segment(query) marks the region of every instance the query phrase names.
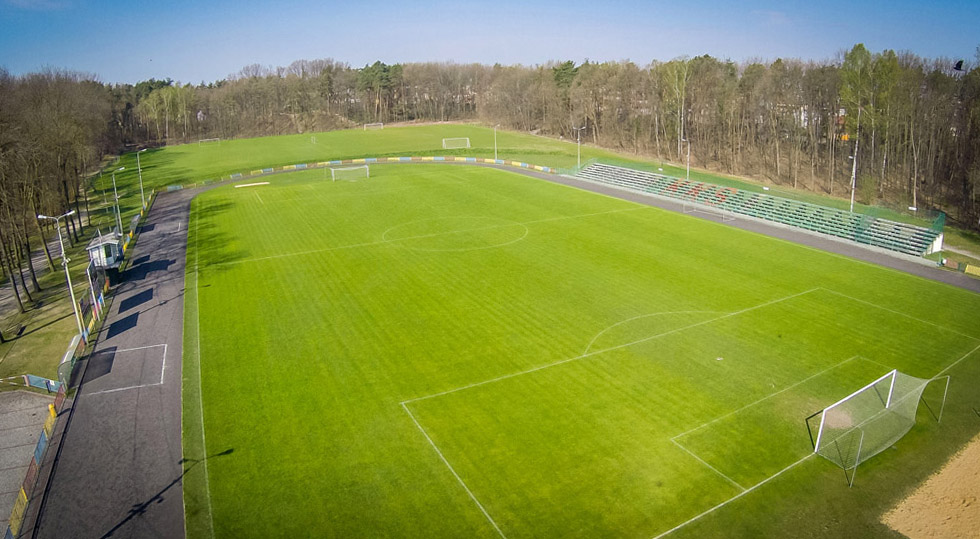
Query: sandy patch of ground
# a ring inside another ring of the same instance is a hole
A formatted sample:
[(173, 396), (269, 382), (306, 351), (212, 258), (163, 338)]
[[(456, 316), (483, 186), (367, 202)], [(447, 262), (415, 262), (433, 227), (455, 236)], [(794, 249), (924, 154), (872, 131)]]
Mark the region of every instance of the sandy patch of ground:
[(980, 459), (980, 436), (978, 436), (948, 462), (941, 471), (931, 477), (907, 498), (883, 517), (882, 522), (894, 530), (912, 539), (962, 538), (980, 536)]

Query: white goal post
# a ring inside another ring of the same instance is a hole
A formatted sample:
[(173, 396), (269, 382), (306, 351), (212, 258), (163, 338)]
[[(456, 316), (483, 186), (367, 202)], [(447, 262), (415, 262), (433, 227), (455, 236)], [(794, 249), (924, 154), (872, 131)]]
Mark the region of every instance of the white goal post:
[(443, 149), (453, 149), (470, 148), (470, 139), (467, 137), (458, 137), (454, 138), (442, 138), (442, 145)]
[(200, 139), (199, 142), (199, 146), (205, 145), (208, 144), (216, 144), (220, 145), (222, 139), (218, 138), (207, 138), (205, 139)]
[(359, 179), (371, 177), (368, 165), (358, 165), (360, 166), (340, 167), (333, 167), (329, 168), (332, 181), (344, 180), (345, 181), (356, 181)]
[(380, 122), (376, 123), (367, 123), (363, 125), (363, 130), (375, 130), (382, 129), (384, 128), (384, 124)]
[[(922, 379), (893, 370), (881, 377), (824, 409), (808, 417), (806, 421), (814, 452), (843, 468), (849, 486), (853, 484), (857, 467), (863, 462), (892, 446), (914, 426), (919, 403), (923, 401), (937, 420), (941, 421), (949, 380), (948, 376), (930, 379)], [(946, 379), (938, 416), (922, 398), (927, 386), (933, 381)], [(819, 421), (815, 436), (810, 421), (817, 417)]]

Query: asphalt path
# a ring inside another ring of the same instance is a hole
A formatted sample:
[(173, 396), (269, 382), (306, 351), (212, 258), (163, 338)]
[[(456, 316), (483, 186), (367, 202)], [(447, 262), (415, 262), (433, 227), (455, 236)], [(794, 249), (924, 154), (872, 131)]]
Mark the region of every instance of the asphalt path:
[(77, 367), (83, 377), (62, 438), (50, 464), (52, 470), (34, 527), (35, 537), (124, 537), (143, 538), (184, 536), (184, 515), (182, 491), (181, 402), (181, 370), (184, 273), (189, 202), (197, 190), (160, 194), (141, 229), (136, 246), (130, 254), (132, 260), (114, 294), (114, 298), (94, 352)]

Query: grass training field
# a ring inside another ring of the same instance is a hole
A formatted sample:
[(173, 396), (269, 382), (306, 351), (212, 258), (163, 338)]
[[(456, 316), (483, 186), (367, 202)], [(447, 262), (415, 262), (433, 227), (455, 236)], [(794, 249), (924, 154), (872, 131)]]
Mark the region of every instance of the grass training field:
[[(878, 517), (979, 431), (980, 297), (964, 290), (717, 224), (494, 169), (468, 165), (372, 165), (370, 179), (331, 182), (323, 169), (264, 177), (269, 185), (223, 186), (198, 195), (192, 203), (185, 298), (184, 455), (193, 465), (184, 480), (188, 536), (629, 537), (794, 536), (889, 536)], [(941, 425), (921, 406), (917, 426), (894, 447), (860, 466), (852, 489), (838, 466), (812, 454), (804, 418), (895, 368), (917, 377), (952, 376)], [(156, 171), (204, 168), (197, 176), (227, 172), (220, 165), (176, 159)], [(329, 157), (366, 156), (363, 140)], [(284, 155), (258, 164), (268, 166), (299, 161), (300, 155)], [(180, 151), (203, 152), (203, 146), (189, 145)]]

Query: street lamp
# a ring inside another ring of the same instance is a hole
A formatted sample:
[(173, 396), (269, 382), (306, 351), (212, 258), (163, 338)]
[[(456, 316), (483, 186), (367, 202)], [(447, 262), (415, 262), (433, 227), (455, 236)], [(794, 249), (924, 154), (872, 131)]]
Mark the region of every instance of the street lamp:
[(113, 171), (112, 175), (112, 179), (114, 191), (114, 195), (116, 204), (116, 213), (118, 230), (121, 235), (123, 233), (123, 229), (121, 220), (121, 216), (119, 206), (119, 199), (116, 187), (115, 174), (116, 172), (121, 171), (125, 169), (125, 167), (121, 167)]
[(493, 129), (494, 139), (494, 156), (496, 162), (498, 156), (497, 149), (497, 128), (501, 124), (496, 124)]
[(145, 211), (146, 206), (145, 202), (143, 186), (141, 171), (140, 160), (140, 153), (144, 152), (148, 149), (144, 148), (144, 149), (137, 151), (137, 161), (139, 181), (140, 185), (141, 199), (141, 206)]
[(65, 270), (66, 278), (72, 304), (78, 328), (79, 334), (83, 334), (83, 329), (81, 317), (78, 308), (71, 281), (68, 263), (70, 260), (66, 256), (62, 238), (60, 219), (73, 215), (76, 211), (72, 210), (57, 217), (52, 217), (39, 214), (37, 216), (38, 219), (47, 219), (55, 221), (58, 231), (58, 235), (61, 252), (63, 266)]
[(686, 180), (690, 182), (690, 152), (691, 144), (689, 140), (685, 138), (681, 141), (687, 143), (687, 155), (686, 176)]
[(577, 133), (577, 143), (578, 147), (577, 160), (577, 167), (581, 169), (581, 131), (585, 129), (588, 126), (583, 126), (581, 127), (572, 127)]

